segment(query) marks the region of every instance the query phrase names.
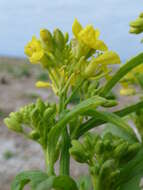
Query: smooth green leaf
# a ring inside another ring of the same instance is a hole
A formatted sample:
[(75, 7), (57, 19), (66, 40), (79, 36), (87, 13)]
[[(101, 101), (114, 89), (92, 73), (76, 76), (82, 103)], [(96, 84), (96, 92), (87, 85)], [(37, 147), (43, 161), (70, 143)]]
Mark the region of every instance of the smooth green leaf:
[(44, 180), (47, 179), (48, 175), (45, 173), (41, 171), (35, 170), (37, 171), (26, 171), (21, 173), (16, 176), (12, 184), (11, 189), (12, 190), (22, 190), (26, 184), (30, 183), (30, 185), (32, 189), (33, 190), (34, 190), (37, 185)]
[(115, 126), (118, 127), (120, 131), (121, 133), (122, 131), (122, 135), (124, 134), (129, 141), (133, 142), (137, 141), (137, 138), (131, 127), (121, 118), (117, 115), (113, 113), (102, 111), (93, 110), (89, 110), (85, 113), (90, 116), (94, 116), (94, 117), (99, 119), (103, 121), (106, 121), (108, 123), (112, 123), (114, 127)]
[[(78, 131), (77, 129), (76, 134), (72, 134), (73, 139), (74, 138), (78, 138), (84, 134), (86, 132), (91, 129), (95, 127), (97, 127), (105, 123), (107, 123), (101, 119), (100, 119), (93, 117), (87, 121), (79, 126)], [(139, 109), (143, 107), (143, 101), (141, 101), (139, 102), (134, 104), (130, 106), (124, 108), (120, 110), (113, 112), (115, 114), (121, 117), (123, 117), (131, 113), (135, 112)]]

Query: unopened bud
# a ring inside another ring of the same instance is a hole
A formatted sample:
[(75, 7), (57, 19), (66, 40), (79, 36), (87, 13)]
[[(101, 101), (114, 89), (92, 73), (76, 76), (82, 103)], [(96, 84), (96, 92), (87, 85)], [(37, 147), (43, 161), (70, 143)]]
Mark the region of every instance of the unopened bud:
[(30, 138), (34, 140), (38, 140), (40, 138), (40, 134), (36, 131), (35, 130), (31, 132), (28, 136)]
[(21, 124), (17, 122), (16, 118), (12, 117), (13, 118), (8, 118), (4, 119), (4, 122), (5, 124), (9, 129), (19, 133), (22, 133), (23, 131)]
[(49, 30), (45, 29), (41, 29), (40, 32), (40, 36), (46, 48), (50, 51), (54, 50), (53, 49), (53, 40), (52, 35)]
[(127, 153), (128, 148), (128, 144), (129, 143), (125, 142), (116, 147), (114, 151), (114, 155), (115, 157), (120, 159), (122, 157)]
[(65, 42), (64, 36), (62, 32), (58, 29), (55, 29), (53, 38), (54, 38), (55, 45), (61, 50), (63, 50)]

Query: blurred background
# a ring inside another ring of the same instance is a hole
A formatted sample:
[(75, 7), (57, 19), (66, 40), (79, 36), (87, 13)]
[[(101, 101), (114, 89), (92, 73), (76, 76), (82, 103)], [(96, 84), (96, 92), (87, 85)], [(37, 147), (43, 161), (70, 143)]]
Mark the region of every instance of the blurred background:
[[(36, 80), (47, 80), (48, 76), (46, 72), (41, 70), (40, 66), (34, 66), (29, 64), (24, 55), (24, 47), (33, 35), (39, 36), (39, 32), (41, 28), (47, 28), (52, 30), (57, 27), (61, 29), (65, 32), (67, 31), (72, 37), (71, 28), (75, 17), (81, 22), (84, 27), (87, 24), (92, 24), (101, 31), (101, 38), (105, 41), (109, 48), (118, 52), (123, 63), (132, 56), (133, 56), (142, 51), (142, 45), (140, 42), (141, 37), (132, 35), (128, 33), (129, 29), (129, 22), (135, 19), (142, 10), (143, 12), (143, 4), (142, 0), (131, 1), (131, 0), (84, 0), (68, 0), (70, 1), (62, 0), (20, 0), (0, 0), (0, 79), (0, 190), (9, 190), (11, 181), (16, 174), (20, 171), (28, 169), (35, 169), (44, 168), (43, 156), (39, 146), (7, 130), (3, 123), (3, 118), (9, 114), (9, 112), (17, 110), (21, 106), (36, 100), (37, 97), (41, 97), (44, 99), (54, 100), (50, 91), (36, 89), (34, 85)], [(78, 176), (83, 171), (75, 166), (72, 162), (71, 169), (74, 176)], [(126, 103), (129, 101), (127, 98)], [(83, 169), (85, 173), (85, 168), (83, 168)]]

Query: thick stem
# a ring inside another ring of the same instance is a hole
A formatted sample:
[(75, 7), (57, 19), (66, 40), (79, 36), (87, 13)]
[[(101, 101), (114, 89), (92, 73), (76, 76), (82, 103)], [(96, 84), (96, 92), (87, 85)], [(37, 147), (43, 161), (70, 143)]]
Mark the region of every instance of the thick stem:
[(70, 138), (68, 134), (67, 128), (65, 128), (62, 134), (62, 145), (61, 150), (60, 165), (60, 175), (69, 175), (70, 161), (69, 149), (70, 145)]
[(46, 150), (44, 150), (45, 159), (46, 171), (49, 176), (53, 175), (54, 174), (54, 170), (52, 165), (51, 165), (49, 161), (49, 156), (47, 148)]

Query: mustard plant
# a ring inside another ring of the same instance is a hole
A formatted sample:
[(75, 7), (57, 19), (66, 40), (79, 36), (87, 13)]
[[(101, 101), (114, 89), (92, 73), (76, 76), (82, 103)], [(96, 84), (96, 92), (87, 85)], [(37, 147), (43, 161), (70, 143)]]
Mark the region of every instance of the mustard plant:
[[(75, 19), (72, 27), (73, 37), (70, 41), (68, 33), (64, 33), (59, 29), (55, 29), (52, 34), (48, 29), (41, 29), (39, 40), (34, 35), (31, 40), (25, 47), (25, 53), (32, 64), (40, 64), (44, 70), (48, 70), (49, 81), (37, 81), (36, 87), (41, 88), (51, 88), (57, 98), (57, 102), (45, 101), (39, 99), (34, 103), (22, 107), (19, 111), (10, 113), (9, 117), (3, 120), (8, 128), (40, 144), (45, 156), (45, 162), (46, 164), (45, 171), (25, 171), (17, 175), (12, 184), (11, 190), (23, 190), (25, 185), (29, 183), (31, 190), (45, 190), (52, 189), (75, 190), (90, 190), (91, 188), (95, 190), (123, 190), (127, 189), (140, 190), (140, 180), (143, 174), (143, 150), (142, 146), (143, 132), (142, 126), (143, 122), (142, 116), (143, 114), (143, 100), (141, 95), (143, 84), (142, 80), (143, 78), (143, 53), (139, 54), (120, 66), (121, 61), (117, 53), (108, 49), (107, 45), (100, 39), (100, 31), (91, 25), (84, 27)], [(89, 169), (89, 174), (92, 184), (90, 187), (85, 179), (81, 183), (76, 181), (70, 172), (70, 156), (78, 162), (87, 165)], [(122, 87), (120, 92), (123, 100), (125, 95), (137, 95), (136, 86), (140, 86), (139, 93), (140, 97), (136, 103), (133, 103), (120, 109), (118, 107), (119, 102), (118, 98), (114, 95), (113, 88), (120, 84)], [(131, 23), (131, 33), (139, 33), (143, 31), (143, 18), (141, 14), (137, 21)], [(99, 128), (104, 125), (104, 128), (101, 133), (96, 132), (89, 129)], [(55, 173), (55, 163), (59, 160), (59, 171)], [(78, 97), (76, 104), (72, 104), (72, 99), (76, 94)], [(131, 119), (134, 123), (134, 129), (130, 125)], [(137, 136), (135, 129), (139, 132)]]

